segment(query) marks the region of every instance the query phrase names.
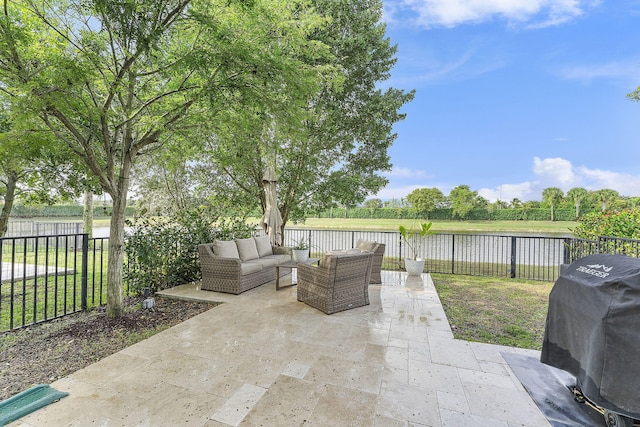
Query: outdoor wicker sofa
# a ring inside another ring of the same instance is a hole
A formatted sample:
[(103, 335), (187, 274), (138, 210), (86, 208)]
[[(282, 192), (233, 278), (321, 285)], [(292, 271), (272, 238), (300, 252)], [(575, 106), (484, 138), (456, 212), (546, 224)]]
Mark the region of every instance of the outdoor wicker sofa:
[(360, 253), (346, 252), (325, 254), (319, 266), (304, 264), (298, 264), (298, 275), (297, 300), (305, 303), (327, 314), (331, 314), (369, 304), (368, 286), (370, 280), (373, 252), (364, 251)]
[(290, 249), (284, 247), (272, 246), (268, 236), (243, 239), (237, 239), (229, 241), (216, 241), (212, 243), (199, 245), (199, 250), (202, 278), (201, 289), (227, 293), (238, 294), (276, 279), (276, 265), (286, 262), (291, 260)]

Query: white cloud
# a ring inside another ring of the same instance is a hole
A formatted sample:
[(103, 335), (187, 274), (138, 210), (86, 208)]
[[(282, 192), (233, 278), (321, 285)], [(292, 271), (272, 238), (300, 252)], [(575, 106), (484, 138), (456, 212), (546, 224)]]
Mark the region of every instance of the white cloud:
[(583, 187), (589, 190), (612, 189), (625, 196), (635, 196), (640, 195), (640, 175), (634, 175), (598, 169), (591, 169), (584, 166), (574, 167), (570, 161), (562, 158), (549, 158), (541, 159), (534, 156), (533, 163), (533, 171), (537, 179), (517, 184), (504, 184), (496, 188), (483, 188), (477, 193), (491, 202), (498, 200), (509, 201), (516, 197), (522, 201), (535, 200), (540, 200), (544, 188), (557, 187), (565, 192), (575, 187)]
[(576, 80), (587, 83), (597, 79), (615, 79), (627, 81), (635, 81), (640, 73), (640, 58), (627, 59), (629, 60), (614, 61), (598, 64), (572, 65), (561, 68), (557, 73), (561, 78), (568, 80)]
[(495, 189), (483, 188), (478, 190), (478, 194), (491, 202), (498, 200), (509, 202), (516, 198), (522, 201), (526, 201), (536, 199), (540, 195), (536, 195), (531, 182), (526, 182), (518, 184), (504, 184)]
[(634, 175), (596, 169), (591, 169), (584, 167), (577, 168), (579, 174), (584, 177), (585, 188), (594, 190), (607, 188), (615, 190), (622, 195), (631, 196), (636, 196), (640, 195), (640, 175)]
[(422, 178), (426, 177), (425, 171), (421, 170), (415, 170), (407, 168), (395, 167), (389, 172), (385, 173), (385, 175), (393, 177), (410, 178)]
[(534, 162), (533, 171), (538, 178), (540, 185), (547, 187), (571, 188), (580, 184), (580, 177), (575, 175), (571, 162), (565, 159), (559, 158), (551, 158), (541, 159), (538, 157), (534, 157)]
[(385, 1), (385, 10), (384, 17), (387, 22), (395, 22), (404, 21), (407, 12), (411, 12), (413, 24), (423, 28), (440, 27), (454, 27), (461, 24), (485, 22), (496, 18), (505, 20), (512, 24), (521, 23), (531, 27), (541, 27), (560, 24), (583, 14), (586, 8), (599, 4), (602, 0), (398, 0), (392, 1)]

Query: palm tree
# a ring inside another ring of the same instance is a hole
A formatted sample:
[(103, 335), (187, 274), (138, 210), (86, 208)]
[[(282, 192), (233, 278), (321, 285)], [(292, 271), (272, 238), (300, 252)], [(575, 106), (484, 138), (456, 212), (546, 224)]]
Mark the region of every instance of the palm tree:
[(543, 200), (547, 201), (550, 205), (551, 211), (551, 221), (554, 221), (554, 206), (560, 203), (563, 199), (564, 195), (561, 189), (556, 187), (550, 187), (544, 189), (542, 194)]
[(600, 202), (602, 207), (602, 212), (606, 211), (608, 204), (614, 201), (619, 197), (619, 193), (617, 191), (610, 189), (602, 189), (594, 192), (593, 197), (596, 202)]
[(579, 218), (579, 213), (580, 209), (581, 201), (588, 197), (588, 192), (585, 188), (577, 187), (569, 190), (566, 195), (566, 198), (570, 200), (574, 203), (576, 220)]

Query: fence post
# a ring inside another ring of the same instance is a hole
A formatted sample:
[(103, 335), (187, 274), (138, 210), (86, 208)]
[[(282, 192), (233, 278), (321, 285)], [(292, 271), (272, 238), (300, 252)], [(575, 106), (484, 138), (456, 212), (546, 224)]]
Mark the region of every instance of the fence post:
[(570, 264), (571, 240), (570, 238), (565, 238), (564, 241), (564, 247), (563, 258), (564, 264)]
[(455, 247), (456, 235), (454, 234), (452, 234), (452, 244), (451, 263), (451, 274), (455, 274)]
[(402, 235), (400, 234), (398, 234), (399, 238), (398, 240), (399, 250), (399, 254), (398, 265), (401, 270), (402, 268), (402, 258), (403, 260), (402, 251)]
[(81, 291), (81, 310), (87, 310), (88, 288), (88, 251), (89, 247), (88, 234), (84, 233), (82, 236), (82, 262)]
[(516, 276), (516, 257), (517, 245), (517, 241), (515, 236), (511, 236), (511, 263), (510, 274), (510, 278), (515, 278)]

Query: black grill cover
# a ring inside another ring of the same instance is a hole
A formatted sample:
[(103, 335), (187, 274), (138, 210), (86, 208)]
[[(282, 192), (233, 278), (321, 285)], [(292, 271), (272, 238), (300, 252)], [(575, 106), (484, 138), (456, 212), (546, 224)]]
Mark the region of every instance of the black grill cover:
[(541, 362), (569, 372), (575, 376), (584, 395), (594, 403), (608, 410), (634, 418), (640, 418), (640, 259), (617, 255), (596, 254), (588, 256), (575, 262), (562, 271), (550, 294), (545, 333), (541, 357)]

